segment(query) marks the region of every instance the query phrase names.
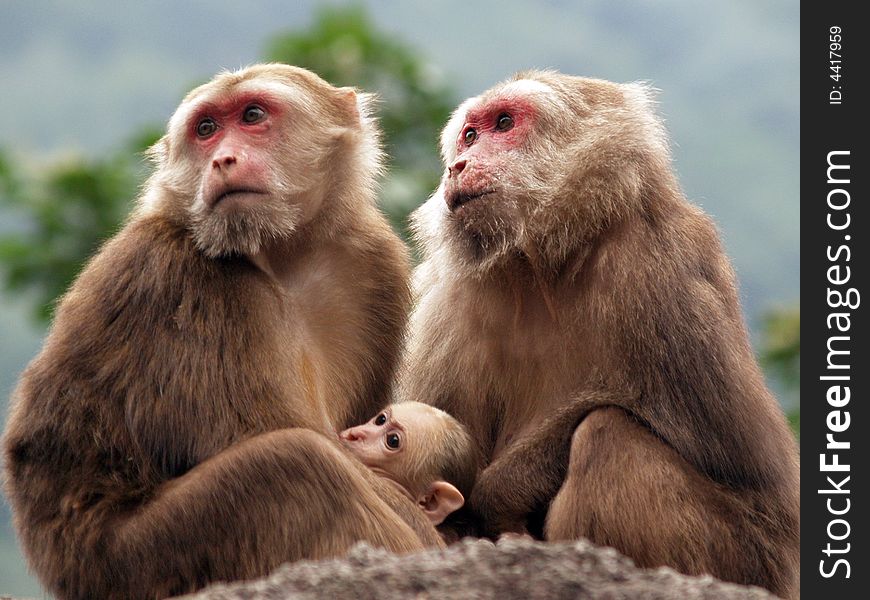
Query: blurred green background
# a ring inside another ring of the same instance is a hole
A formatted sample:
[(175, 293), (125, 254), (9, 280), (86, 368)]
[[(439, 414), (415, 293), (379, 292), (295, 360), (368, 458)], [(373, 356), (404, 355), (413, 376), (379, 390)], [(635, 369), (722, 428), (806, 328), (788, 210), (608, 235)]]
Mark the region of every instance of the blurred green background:
[[(688, 196), (715, 217), (738, 274), (745, 313), (761, 361), (799, 436), (799, 4), (793, 1), (711, 3), (676, 0), (650, 2), (501, 0), (497, 2), (383, 0), (364, 3), (187, 1), (154, 0), (146, 3), (46, 0), (36, 3), (0, 3), (0, 248), (0, 422), (5, 421), (5, 402), (23, 366), (35, 355), (50, 319), (53, 304), (97, 246), (115, 231), (129, 210), (147, 168), (139, 152), (156, 138), (184, 93), (222, 68), (234, 69), (259, 60), (277, 60), (309, 67), (335, 84), (358, 86), (381, 95), (380, 115), (392, 164), (382, 192), (382, 207), (402, 234), (407, 213), (429, 196), (441, 173), (435, 145), (440, 128), (457, 102), (524, 68), (543, 67), (619, 81), (646, 80), (661, 90), (660, 109), (672, 136), (676, 168)], [(6, 503), (0, 501), (0, 594), (44, 597), (18, 552)]]

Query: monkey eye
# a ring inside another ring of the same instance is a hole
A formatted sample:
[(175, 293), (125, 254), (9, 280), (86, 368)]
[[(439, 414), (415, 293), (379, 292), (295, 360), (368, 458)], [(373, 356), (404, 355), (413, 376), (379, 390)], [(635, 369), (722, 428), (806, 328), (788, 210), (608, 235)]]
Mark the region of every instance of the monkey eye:
[(470, 128), (465, 132), (463, 140), (466, 145), (471, 145), (477, 138), (477, 133), (474, 128)]
[(261, 120), (265, 117), (265, 111), (260, 107), (255, 105), (251, 105), (245, 109), (242, 118), (243, 122), (250, 124), (255, 123)]
[(384, 413), (380, 413), (382, 414), (377, 415), (374, 420), (375, 425), (380, 426), (384, 425), (386, 423), (387, 419), (386, 414)]
[(196, 128), (196, 132), (198, 137), (202, 138), (206, 138), (212, 135), (217, 129), (217, 124), (211, 117), (206, 117), (199, 121)]
[(501, 113), (498, 117), (496, 123), (496, 131), (506, 131), (511, 129), (514, 125), (514, 121), (510, 114), (506, 113)]
[(399, 448), (401, 443), (399, 434), (393, 432), (386, 435), (385, 441), (386, 445), (391, 449), (395, 450)]

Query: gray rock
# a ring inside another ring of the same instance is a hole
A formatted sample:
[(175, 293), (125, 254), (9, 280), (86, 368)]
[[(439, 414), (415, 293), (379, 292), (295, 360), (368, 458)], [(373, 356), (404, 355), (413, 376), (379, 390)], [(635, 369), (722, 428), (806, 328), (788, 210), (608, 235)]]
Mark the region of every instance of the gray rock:
[(471, 600), (548, 599), (572, 598), (585, 600), (656, 599), (692, 600), (711, 599), (770, 599), (775, 597), (760, 588), (724, 583), (709, 576), (695, 577), (684, 576), (668, 568), (642, 569), (613, 549), (598, 547), (585, 540), (569, 543), (543, 543), (525, 539), (504, 539), (495, 544), (488, 541), (467, 539), (444, 550), (434, 550), (408, 555), (396, 555), (362, 544), (355, 546), (345, 558), (325, 561), (303, 561), (282, 566), (269, 576), (260, 580), (213, 586), (186, 598), (201, 600), (291, 599), (296, 600), (343, 599), (467, 599)]

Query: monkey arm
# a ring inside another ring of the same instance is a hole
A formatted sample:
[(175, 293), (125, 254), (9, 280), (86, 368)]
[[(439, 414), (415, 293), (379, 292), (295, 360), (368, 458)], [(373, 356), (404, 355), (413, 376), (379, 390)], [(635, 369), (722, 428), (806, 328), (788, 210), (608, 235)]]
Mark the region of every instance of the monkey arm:
[(442, 548), (446, 546), (444, 540), (437, 529), (433, 527), (424, 514), (417, 505), (399, 492), (395, 485), (384, 478), (379, 476), (368, 477), (368, 482), (375, 493), (390, 509), (412, 528), (425, 547), (430, 548)]
[[(120, 564), (137, 566), (122, 572), (131, 576), (131, 582), (115, 582), (117, 591), (129, 584), (129, 598), (137, 597), (137, 581), (160, 596), (181, 593), (191, 582), (242, 579), (266, 572), (286, 561), (340, 556), (360, 538), (400, 553), (422, 549), (419, 539), (369, 484), (367, 473), (326, 437), (305, 429), (284, 429), (262, 434), (234, 445), (161, 487), (154, 498), (134, 513), (119, 519), (107, 555)], [(139, 560), (148, 556), (162, 556), (172, 561)], [(176, 573), (163, 572), (168, 563)]]
[[(24, 514), (30, 519), (22, 537), (43, 575), (43, 582), (59, 599), (98, 598), (133, 600), (173, 596), (195, 590), (208, 582), (250, 578), (267, 573), (286, 561), (338, 557), (360, 539), (396, 552), (410, 552), (425, 548), (412, 523), (403, 520), (380, 495), (388, 493), (371, 485), (375, 477), (328, 438), (311, 430), (291, 428), (256, 435), (231, 445), (180, 476), (161, 483), (148, 498), (133, 500), (124, 481), (102, 478), (97, 489), (92, 477), (83, 476), (94, 466), (79, 462), (83, 453), (66, 452), (58, 475), (56, 457), (38, 449), (38, 433), (15, 430), (4, 439), (11, 499), (19, 504), (33, 497)], [(55, 437), (56, 447), (64, 451), (70, 447)], [(43, 492), (35, 487), (39, 483), (52, 486)], [(427, 520), (425, 526), (436, 535)]]
[(535, 510), (544, 508), (557, 492), (565, 477), (572, 437), (579, 423), (594, 410), (609, 406), (627, 406), (630, 396), (626, 393), (593, 390), (580, 393), (551, 414), (538, 426), (514, 442), (489, 465), (479, 476), (469, 501), (470, 508), (481, 520), (484, 534), (492, 536), (507, 532), (524, 533), (526, 517)]

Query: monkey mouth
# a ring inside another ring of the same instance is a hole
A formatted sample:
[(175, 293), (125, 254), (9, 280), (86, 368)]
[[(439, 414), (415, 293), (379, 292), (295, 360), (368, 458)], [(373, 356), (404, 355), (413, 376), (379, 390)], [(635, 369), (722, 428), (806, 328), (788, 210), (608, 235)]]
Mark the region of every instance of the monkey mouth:
[(471, 201), (493, 193), (496, 190), (488, 189), (477, 192), (466, 192), (458, 191), (447, 195), (445, 199), (449, 210), (454, 212), (463, 205)]
[(214, 208), (223, 201), (234, 197), (238, 197), (246, 195), (266, 195), (264, 191), (252, 188), (240, 187), (233, 187), (229, 188), (224, 188), (217, 190), (214, 194), (210, 195), (206, 202), (209, 208)]

